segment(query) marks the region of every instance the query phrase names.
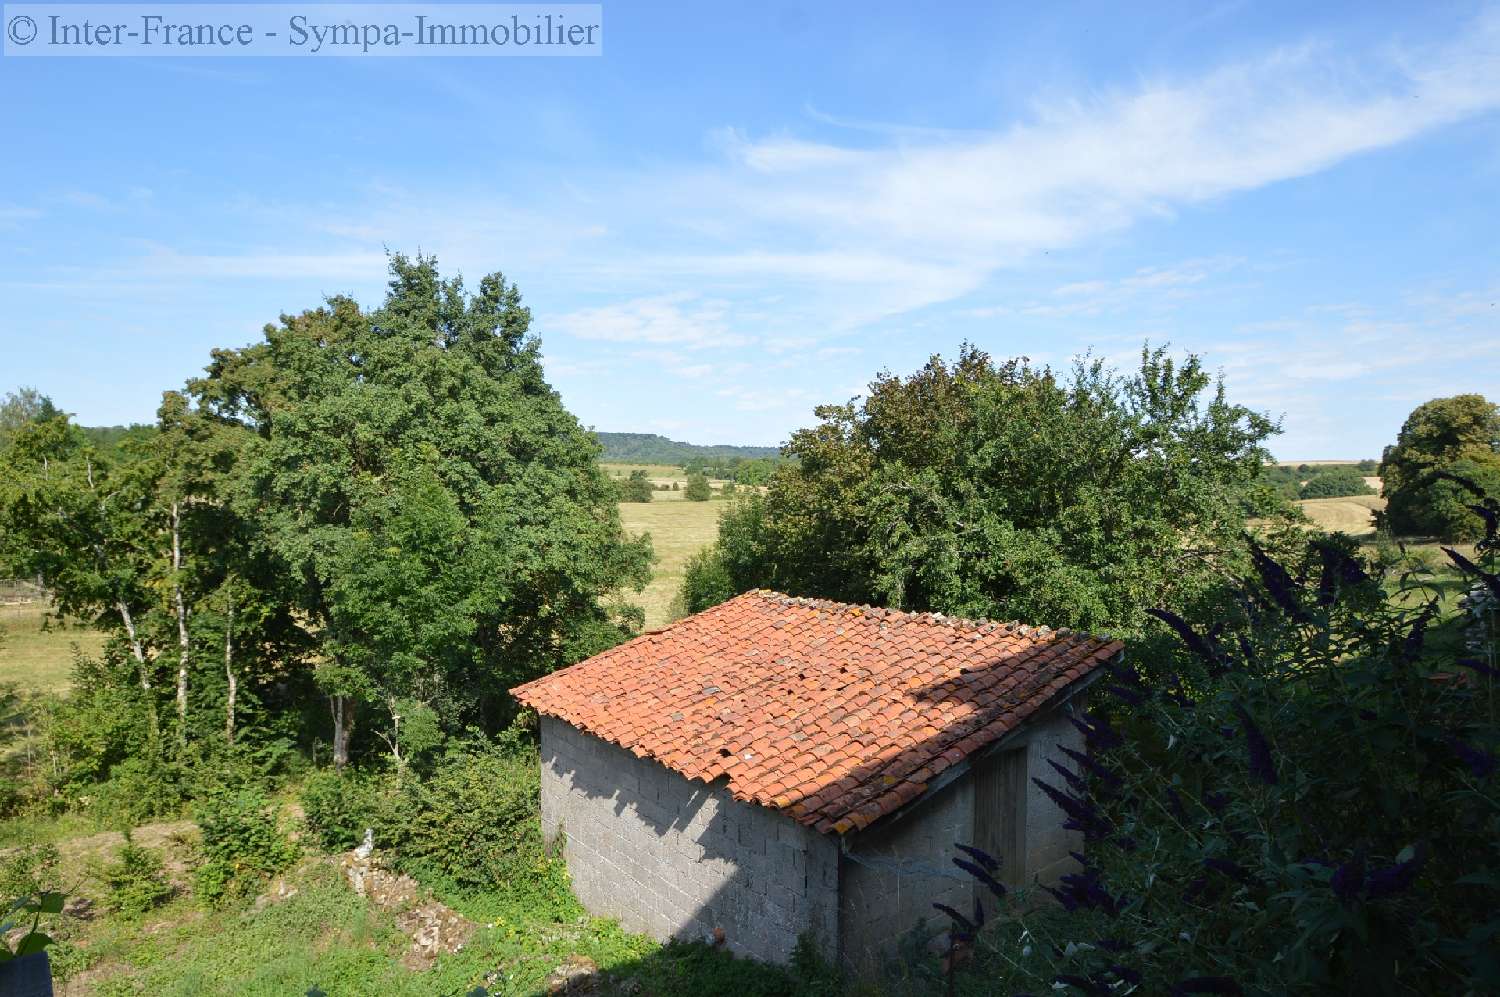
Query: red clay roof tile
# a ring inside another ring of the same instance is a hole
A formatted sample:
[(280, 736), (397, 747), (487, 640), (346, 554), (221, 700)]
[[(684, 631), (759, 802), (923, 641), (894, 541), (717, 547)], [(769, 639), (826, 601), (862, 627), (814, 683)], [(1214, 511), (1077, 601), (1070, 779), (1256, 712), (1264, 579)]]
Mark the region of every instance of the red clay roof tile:
[(1068, 687), (1122, 650), (1119, 641), (1062, 631), (861, 607), (756, 590), (511, 691), (525, 704), (703, 782), (727, 776), (729, 792), (737, 799), (774, 808), (823, 833), (861, 829), (919, 796), (933, 777), (1020, 725)]

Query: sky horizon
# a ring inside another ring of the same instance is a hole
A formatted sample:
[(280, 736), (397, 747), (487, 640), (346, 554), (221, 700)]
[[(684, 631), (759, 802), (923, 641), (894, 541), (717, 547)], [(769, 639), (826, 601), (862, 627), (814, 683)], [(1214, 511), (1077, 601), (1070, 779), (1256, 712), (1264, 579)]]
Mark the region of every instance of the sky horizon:
[(1500, 389), (1500, 3), (1145, 5), (952, 5), (938, 17), (910, 5), (774, 3), (745, 7), (605, 2), (603, 57), (578, 59), (0, 59), (0, 132), (13, 141), (0, 166), (0, 392), (33, 385), (89, 426), (151, 421), (161, 394), (200, 372), (212, 349), (252, 343), (263, 325), (342, 293), (376, 306), (384, 290), (386, 250), (432, 254), (471, 285), (493, 270), (516, 282), (533, 313), (550, 380), (584, 425), (708, 444), (779, 445), (823, 404), (848, 400), (882, 369), (904, 374), (968, 341), (998, 357), (1025, 356), (1057, 368), (1086, 351), (1128, 370), (1145, 341), (1196, 354), (1227, 382), (1229, 398), (1283, 421), (1269, 448), (1281, 460), (1377, 459), (1413, 407), (1433, 397)]

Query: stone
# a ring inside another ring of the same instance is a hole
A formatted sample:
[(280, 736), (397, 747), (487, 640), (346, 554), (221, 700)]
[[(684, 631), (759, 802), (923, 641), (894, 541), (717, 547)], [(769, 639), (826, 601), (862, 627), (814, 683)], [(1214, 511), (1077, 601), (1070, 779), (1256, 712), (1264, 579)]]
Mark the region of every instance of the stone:
[(563, 964), (552, 971), (545, 979), (544, 986), (548, 995), (570, 995), (590, 993), (594, 991), (599, 981), (597, 964), (590, 958), (579, 955), (572, 955)]
[(378, 908), (396, 914), (396, 926), (411, 939), (411, 945), (401, 962), (408, 968), (418, 971), (430, 969), (440, 956), (460, 952), (474, 932), (475, 925), (462, 915), (433, 898), (411, 877), (381, 868), (373, 856), (357, 849), (340, 858), (340, 867), (351, 888)]

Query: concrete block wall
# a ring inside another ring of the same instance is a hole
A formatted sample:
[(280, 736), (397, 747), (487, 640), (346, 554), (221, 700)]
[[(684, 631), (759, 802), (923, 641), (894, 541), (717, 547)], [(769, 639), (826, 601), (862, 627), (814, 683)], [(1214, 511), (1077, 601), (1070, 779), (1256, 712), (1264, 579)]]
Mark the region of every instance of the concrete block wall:
[[(1066, 789), (1057, 773), (1046, 763), (1050, 759), (1074, 771), (1078, 765), (1059, 750), (1060, 745), (1081, 753), (1085, 748), (1082, 735), (1068, 720), (1066, 711), (1058, 711), (1030, 727), (1026, 743), (1027, 757), (1027, 796), (1024, 802), (1025, 868), (1027, 883), (1055, 883), (1060, 876), (1076, 870), (1077, 862), (1069, 856), (1069, 851), (1084, 852), (1083, 833), (1062, 828), (1067, 816), (1032, 780), (1041, 779), (1060, 789)], [(1073, 703), (1074, 710), (1082, 710), (1081, 698)]]
[[(969, 772), (908, 811), (840, 841), (809, 830), (773, 810), (735, 801), (724, 787), (694, 781), (553, 718), (541, 718), (542, 831), (549, 842), (561, 832), (575, 893), (587, 909), (659, 940), (705, 938), (721, 927), (733, 952), (785, 964), (800, 935), (808, 933), (828, 961), (840, 961), (855, 977), (872, 978), (906, 934), (924, 918), (934, 935), (947, 923), (930, 905), (940, 901), (967, 913), (975, 896), (973, 883), (952, 864), (954, 842), (975, 842), (975, 772)], [(1082, 738), (1061, 710), (1035, 722), (1005, 749), (1025, 752), (1026, 791), (1014, 804), (1022, 832), (1022, 884), (1053, 882), (1076, 865), (1067, 852), (1082, 849), (1081, 834), (1061, 828), (1066, 815), (1029, 780), (1035, 776), (1057, 784), (1048, 758), (1067, 764), (1057, 746), (1082, 750)]]
[[(946, 929), (948, 921), (930, 905), (940, 901), (968, 915), (976, 893), (973, 881), (952, 865), (956, 843), (973, 843), (981, 838), (975, 825), (976, 773), (972, 770), (911, 809), (848, 838), (840, 874), (840, 953), (844, 966), (857, 978), (878, 976), (884, 961), (897, 952), (899, 942), (924, 919), (932, 936)], [(1041, 778), (1056, 786), (1059, 780), (1047, 760), (1073, 765), (1057, 748), (1061, 745), (1082, 751), (1082, 737), (1062, 709), (1038, 720), (1005, 745), (1006, 750), (1025, 752), (1025, 795), (1013, 803), (1021, 825), (1022, 879), (1007, 886), (1055, 883), (1060, 876), (1077, 868), (1068, 851), (1083, 851), (1082, 834), (1062, 828), (1067, 816), (1030, 779)]]
[(878, 824), (850, 839), (840, 874), (840, 951), (844, 968), (860, 979), (878, 976), (885, 959), (896, 952), (899, 941), (924, 919), (932, 935), (943, 929), (947, 922), (930, 904), (941, 901), (964, 913), (972, 909), (973, 882), (952, 865), (953, 843), (973, 841), (973, 779), (959, 779), (890, 823)]
[(541, 718), (542, 831), (550, 842), (561, 832), (575, 892), (586, 908), (597, 915), (617, 918), (625, 928), (658, 938), (708, 938), (716, 927), (724, 929), (728, 946), (738, 954), (778, 963), (787, 962), (800, 935), (809, 934), (828, 960), (835, 959), (838, 934), (838, 844), (771, 810), (735, 801), (724, 788), (694, 781), (553, 718)]

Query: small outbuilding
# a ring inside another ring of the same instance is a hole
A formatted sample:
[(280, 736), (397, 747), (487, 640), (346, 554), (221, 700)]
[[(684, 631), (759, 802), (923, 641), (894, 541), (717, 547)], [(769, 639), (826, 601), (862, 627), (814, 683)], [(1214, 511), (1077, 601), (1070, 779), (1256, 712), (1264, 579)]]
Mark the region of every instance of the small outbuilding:
[(1082, 750), (1081, 736), (1069, 719), (1097, 668), (1123, 653), (1119, 641), (1064, 631), (894, 611), (753, 591), (512, 691), (541, 715), (542, 823), (549, 842), (559, 836), (576, 894), (587, 909), (657, 938), (719, 939), (736, 953), (784, 963), (804, 935), (828, 959), (863, 977), (877, 970), (885, 953), (925, 917), (939, 931), (934, 901), (970, 909), (975, 883), (951, 864), (955, 843), (975, 844), (999, 858), (1009, 885), (1051, 881), (1069, 870), (1080, 843), (1060, 810), (1031, 780), (1056, 777), (1047, 760), (1068, 763), (1059, 748)]

